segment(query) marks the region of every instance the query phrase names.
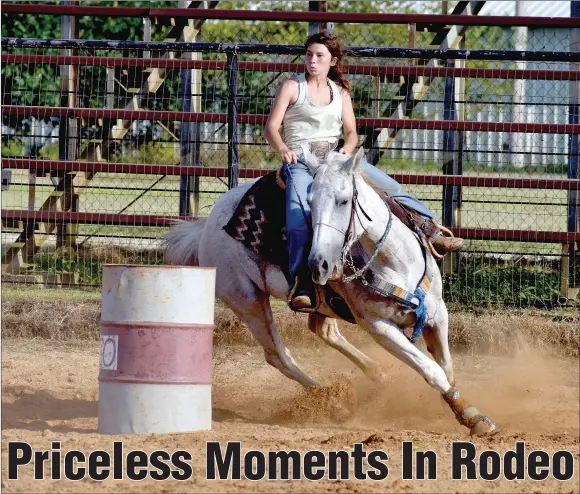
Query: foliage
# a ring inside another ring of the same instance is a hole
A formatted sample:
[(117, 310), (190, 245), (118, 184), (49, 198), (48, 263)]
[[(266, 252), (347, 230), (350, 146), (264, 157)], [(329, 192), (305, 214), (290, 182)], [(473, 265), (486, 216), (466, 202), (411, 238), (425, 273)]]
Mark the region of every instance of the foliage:
[[(139, 18), (107, 17), (84, 16), (78, 18), (79, 38), (84, 39), (138, 40), (143, 40), (143, 21)], [(49, 15), (1, 13), (2, 22), (1, 31), (3, 37), (22, 37), (47, 39), (60, 37), (61, 16)], [(130, 7), (167, 7), (167, 2), (162, 0), (131, 0)], [(99, 1), (98, 6), (119, 6), (120, 2), (116, 1)], [(155, 39), (160, 40), (164, 39), (164, 33), (160, 30), (155, 33)], [(22, 3), (38, 3), (37, 1), (21, 2)]]
[(160, 142), (146, 142), (119, 155), (117, 161), (124, 163), (148, 163), (171, 164), (179, 164), (179, 150), (173, 145)]
[[(307, 34), (308, 23), (207, 20), (202, 27), (202, 40), (208, 42), (233, 42), (302, 45)], [(60, 101), (60, 78), (55, 66), (16, 66), (8, 64), (3, 69), (4, 104), (58, 106)], [(239, 112), (263, 114), (268, 113), (275, 93), (285, 75), (259, 72), (240, 73), (238, 93)], [(407, 25), (337, 24), (333, 27), (341, 38), (344, 45), (359, 46), (408, 46)], [(84, 17), (79, 18), (79, 37), (85, 39), (140, 40), (144, 37), (142, 20), (138, 18)], [(60, 16), (2, 13), (2, 36), (46, 38), (60, 38)], [(428, 2), (363, 0), (355, 2), (332, 0), (327, 7), (329, 11), (352, 12), (437, 12), (440, 6), (438, 2)], [(79, 107), (97, 108), (105, 105), (105, 67), (83, 67), (79, 81)], [(203, 71), (203, 86), (202, 112), (225, 112), (227, 108), (227, 73), (220, 71)], [(161, 110), (181, 110), (181, 105), (179, 72), (175, 71), (155, 94), (149, 94), (142, 102), (142, 108)], [(221, 1), (219, 9), (308, 10), (308, 2), (234, 1)], [(366, 77), (351, 77), (354, 84), (353, 98), (356, 114), (361, 117), (371, 117), (372, 78)], [(482, 40), (492, 39), (505, 45), (510, 43), (512, 31), (495, 27), (470, 27), (467, 38), (468, 48), (481, 47)], [(115, 107), (122, 107), (131, 93), (124, 90), (141, 85), (142, 71), (134, 68), (126, 69), (116, 68), (115, 77), (121, 84), (116, 87)], [(467, 88), (476, 100), (494, 94), (505, 94), (505, 88), (492, 81), (474, 82), (474, 88)], [(302, 57), (281, 56), (242, 55), (240, 60), (301, 61)], [(176, 2), (134, 0), (129, 5), (137, 7), (175, 6)], [(171, 28), (155, 24), (152, 28), (152, 39), (163, 40)], [(425, 41), (418, 32), (417, 45), (426, 46), (433, 37), (433, 33), (425, 33)], [(364, 63), (381, 65), (392, 61), (383, 59), (365, 59)], [(204, 58), (224, 60), (224, 54), (204, 54)], [(4, 123), (13, 127), (20, 125), (13, 118), (9, 121), (4, 116)], [(119, 5), (118, 1), (102, 1), (99, 5)], [(350, 63), (361, 63), (350, 56)], [(112, 52), (103, 55), (115, 56)]]
[(23, 157), (24, 144), (23, 140), (19, 138), (14, 139), (7, 139), (6, 142), (3, 142), (2, 149), (2, 157)]
[(90, 258), (80, 258), (58, 255), (54, 253), (46, 252), (42, 252), (35, 255), (33, 259), (33, 264), (42, 270), (59, 273), (79, 273), (79, 282), (82, 284), (99, 284), (102, 278), (102, 264)]
[(120, 249), (110, 248), (103, 252), (87, 250), (82, 249), (79, 253), (71, 249), (62, 249), (58, 251), (46, 251), (40, 252), (34, 256), (33, 263), (36, 269), (57, 273), (79, 273), (79, 284), (93, 285), (98, 286), (102, 283), (103, 265), (107, 263), (124, 264), (158, 265), (163, 264), (163, 256), (152, 256), (138, 252), (124, 251)]
[(518, 305), (555, 300), (559, 295), (559, 274), (555, 271), (542, 269), (533, 265), (519, 265), (512, 263), (499, 263), (495, 266), (490, 264), (489, 259), (478, 258), (467, 262), (462, 262), (458, 273), (447, 277), (444, 284), (444, 298), (450, 301), (468, 304), (485, 302), (492, 303), (499, 302)]

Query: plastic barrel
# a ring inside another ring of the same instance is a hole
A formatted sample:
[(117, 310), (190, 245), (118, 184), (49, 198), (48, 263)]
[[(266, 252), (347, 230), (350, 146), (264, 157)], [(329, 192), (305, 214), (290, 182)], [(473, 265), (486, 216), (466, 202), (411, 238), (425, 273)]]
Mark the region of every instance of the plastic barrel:
[(212, 353), (215, 297), (215, 268), (170, 266), (105, 265), (103, 273), (101, 319), (100, 323), (101, 343), (99, 389), (98, 432), (107, 434), (188, 432), (211, 429), (211, 416)]

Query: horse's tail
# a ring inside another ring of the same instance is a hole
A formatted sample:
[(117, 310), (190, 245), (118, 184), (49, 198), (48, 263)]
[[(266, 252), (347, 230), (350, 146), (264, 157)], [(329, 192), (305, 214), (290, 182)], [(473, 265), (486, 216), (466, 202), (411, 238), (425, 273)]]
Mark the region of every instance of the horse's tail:
[(198, 252), (202, 234), (206, 224), (207, 218), (201, 218), (191, 221), (177, 221), (169, 232), (162, 237), (165, 253), (165, 263), (175, 265), (199, 266), (199, 260)]

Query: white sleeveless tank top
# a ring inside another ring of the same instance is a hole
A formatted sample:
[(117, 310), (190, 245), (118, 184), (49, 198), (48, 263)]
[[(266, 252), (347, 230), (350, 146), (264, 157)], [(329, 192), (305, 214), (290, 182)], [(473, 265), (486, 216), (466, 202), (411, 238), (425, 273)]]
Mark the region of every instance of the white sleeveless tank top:
[(312, 103), (308, 94), (308, 88), (305, 74), (297, 75), (298, 83), (298, 97), (295, 103), (287, 108), (283, 121), (283, 140), (289, 148), (297, 153), (302, 153), (301, 145), (318, 141), (335, 142), (342, 136), (342, 99), (339, 88), (334, 81), (327, 79), (332, 93), (331, 101), (328, 105), (318, 106)]

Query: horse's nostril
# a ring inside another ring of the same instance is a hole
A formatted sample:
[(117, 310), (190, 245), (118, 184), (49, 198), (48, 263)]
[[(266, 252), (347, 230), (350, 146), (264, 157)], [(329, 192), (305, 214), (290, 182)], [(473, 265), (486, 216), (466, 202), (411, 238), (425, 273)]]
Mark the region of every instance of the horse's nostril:
[(322, 266), (323, 270), (327, 271), (328, 269), (328, 263), (325, 259), (322, 264)]

